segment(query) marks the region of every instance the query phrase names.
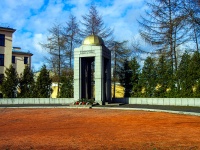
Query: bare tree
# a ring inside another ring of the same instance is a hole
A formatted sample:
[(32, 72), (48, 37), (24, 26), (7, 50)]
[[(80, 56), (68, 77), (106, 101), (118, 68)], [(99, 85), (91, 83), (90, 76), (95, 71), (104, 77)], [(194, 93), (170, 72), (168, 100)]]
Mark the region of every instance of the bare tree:
[(49, 66), (54, 73), (58, 78), (57, 79), (58, 86), (57, 95), (58, 98), (59, 94), (60, 86), (61, 68), (62, 68), (66, 67), (65, 58), (65, 46), (66, 40), (63, 36), (62, 33), (62, 29), (61, 25), (56, 25), (56, 24), (51, 28), (49, 30), (49, 34), (50, 34), (47, 39), (47, 43), (46, 44), (42, 44), (42, 47), (47, 50), (50, 55), (50, 57), (46, 57), (46, 58), (48, 62)]
[(67, 42), (65, 43), (66, 49), (66, 54), (69, 59), (69, 68), (72, 68), (73, 52), (75, 47), (79, 45), (81, 43), (80, 36), (80, 31), (79, 26), (77, 22), (76, 17), (71, 14), (70, 14), (68, 22), (66, 22), (66, 27), (64, 27), (64, 29), (63, 34)]
[(141, 27), (140, 32), (140, 34), (145, 41), (151, 44), (156, 46), (158, 51), (162, 54), (164, 53), (168, 55), (171, 59), (172, 64), (171, 64), (173, 69), (177, 70), (178, 64), (177, 53), (176, 48), (188, 41), (189, 37), (187, 36), (188, 30), (184, 20), (185, 20), (185, 15), (182, 15), (181, 10), (181, 1), (179, 0), (155, 0), (157, 1), (151, 3), (147, 3), (151, 10), (146, 12), (147, 17), (141, 17), (141, 21), (138, 21)]
[(101, 37), (105, 42), (108, 48), (113, 40), (113, 36), (112, 38), (113, 31), (112, 29), (105, 26), (101, 15), (99, 15), (99, 12), (97, 10), (95, 5), (91, 5), (89, 9), (89, 13), (82, 16), (83, 20), (81, 23), (83, 26), (83, 28), (81, 32), (82, 37), (85, 37), (91, 35), (97, 35)]
[(131, 52), (129, 48), (128, 50), (127, 43), (129, 41), (121, 41), (123, 42), (114, 41), (112, 47), (112, 52), (111, 50), (113, 58), (112, 57), (113, 62), (112, 60), (113, 72), (113, 79), (112, 77), (113, 83), (113, 98), (115, 98), (116, 88), (116, 82), (119, 81), (119, 76), (120, 70), (122, 66), (125, 61), (129, 57)]
[[(190, 31), (191, 35), (190, 33), (192, 40), (196, 45), (196, 51), (199, 51), (199, 45), (200, 29), (200, 2), (196, 0), (182, 0), (183, 8), (183, 15), (184, 13), (187, 17), (187, 23), (191, 30)], [(185, 13), (186, 12), (188, 13)]]

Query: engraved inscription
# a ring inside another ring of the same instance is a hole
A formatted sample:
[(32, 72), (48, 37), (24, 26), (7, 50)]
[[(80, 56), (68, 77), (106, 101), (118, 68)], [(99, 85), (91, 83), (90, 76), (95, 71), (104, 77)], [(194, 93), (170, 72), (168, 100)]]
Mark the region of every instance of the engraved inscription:
[(80, 54), (85, 54), (94, 53), (94, 50), (90, 50), (86, 51), (80, 51)]

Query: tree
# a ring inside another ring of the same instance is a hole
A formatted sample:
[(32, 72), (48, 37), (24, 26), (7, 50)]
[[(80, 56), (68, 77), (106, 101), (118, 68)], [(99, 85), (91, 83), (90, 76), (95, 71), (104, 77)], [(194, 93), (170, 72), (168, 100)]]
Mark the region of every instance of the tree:
[(124, 88), (125, 89), (124, 93), (124, 97), (129, 97), (131, 96), (131, 92), (133, 87), (131, 80), (132, 76), (132, 71), (130, 67), (129, 62), (128, 60), (125, 60), (122, 67), (120, 68), (119, 79), (119, 80), (121, 84)]
[(46, 67), (47, 66), (43, 65), (40, 71), (40, 73), (38, 77), (37, 78), (36, 84), (35, 87), (35, 93), (36, 97), (41, 98), (49, 98), (51, 96), (52, 90), (51, 88), (52, 80), (50, 79), (49, 72)]
[(69, 68), (71, 69), (72, 67), (73, 53), (75, 46), (76, 46), (81, 43), (80, 38), (80, 31), (79, 26), (76, 20), (76, 17), (71, 14), (69, 17), (68, 23), (67, 21), (66, 23), (66, 27), (64, 27), (64, 31), (63, 31), (64, 33), (63, 34), (66, 40), (67, 41), (65, 47), (66, 45), (66, 54), (68, 58), (69, 56)]
[(112, 58), (113, 74), (113, 87), (114, 85), (113, 90), (114, 88), (113, 93), (113, 98), (115, 98), (116, 84), (117, 81), (119, 81), (119, 75), (120, 69), (123, 63), (128, 57), (130, 55), (130, 51), (127, 47), (127, 41), (120, 42), (114, 41), (113, 40), (112, 51), (111, 51), (113, 58)]
[(185, 14), (189, 14), (189, 15), (193, 22), (194, 23), (200, 26), (200, 15), (199, 17), (200, 13), (200, 4), (199, 0), (184, 0), (181, 2), (185, 5), (183, 5), (184, 9), (183, 8), (184, 12), (188, 12)]
[(72, 90), (74, 90), (73, 83), (73, 70), (68, 70), (70, 71), (63, 72), (63, 74), (61, 78), (61, 83), (62, 81), (60, 92), (60, 97), (65, 98), (73, 98), (74, 91)]
[(140, 66), (139, 63), (138, 63), (136, 58), (135, 57), (131, 60), (130, 61), (129, 66), (130, 66), (132, 73), (131, 81), (132, 87), (133, 87), (131, 92), (131, 96), (137, 97), (141, 94), (139, 94), (141, 90), (141, 88), (139, 84), (140, 69), (139, 71)]
[(155, 96), (158, 97), (167, 97), (171, 96), (170, 94), (174, 92), (174, 76), (172, 72), (173, 72), (171, 67), (171, 63), (170, 61), (172, 60), (166, 59), (168, 58), (164, 55), (161, 55), (159, 58), (158, 62), (156, 66), (156, 76), (157, 74), (156, 83), (157, 83), (156, 87)]
[(83, 26), (83, 30), (82, 28), (81, 33), (82, 37), (86, 37), (90, 35), (97, 35), (101, 37), (105, 42), (108, 47), (110, 47), (111, 42), (113, 41), (113, 36), (112, 38), (113, 31), (112, 29), (105, 26), (101, 15), (99, 15), (99, 12), (97, 10), (95, 5), (91, 5), (89, 9), (89, 13), (82, 16), (83, 20), (81, 23)]
[(19, 83), (18, 75), (15, 69), (11, 64), (9, 68), (6, 68), (5, 72), (5, 76), (2, 83), (1, 88), (2, 94), (3, 92), (3, 97), (8, 98), (13, 98), (17, 97), (17, 87)]
[(141, 93), (146, 97), (154, 97), (155, 90), (156, 86), (156, 76), (157, 78), (156, 70), (156, 66), (155, 59), (151, 58), (152, 57), (147, 57), (144, 63), (144, 66), (143, 66), (141, 75), (140, 80), (141, 84), (144, 89), (144, 93)]
[(190, 29), (190, 35), (192, 39), (196, 45), (196, 51), (199, 51), (199, 46), (200, 30), (200, 6), (198, 4), (197, 0), (183, 0), (183, 12), (187, 18), (187, 23)]
[(192, 86), (194, 91), (193, 93), (193, 97), (199, 97), (200, 95), (200, 82), (199, 84), (200, 80), (200, 70), (199, 66), (200, 62), (200, 54), (197, 52), (195, 52), (191, 58), (189, 65), (189, 74), (191, 81), (190, 79), (190, 83)]
[(21, 77), (19, 81), (19, 86), (20, 92), (18, 96), (18, 97), (27, 98), (34, 97), (34, 88), (35, 84), (34, 79), (34, 75), (30, 67), (28, 66), (26, 66)]
[(168, 54), (165, 56), (168, 56), (171, 60), (171, 66), (176, 72), (177, 70), (178, 64), (177, 53), (176, 49), (187, 41), (190, 39), (187, 35), (188, 31), (187, 26), (185, 20), (185, 14), (182, 13), (181, 10), (182, 3), (181, 0), (155, 0), (157, 1), (150, 3), (146, 4), (150, 7), (150, 11), (147, 11), (146, 14), (147, 17), (141, 17), (141, 19), (139, 23), (141, 27), (140, 34), (145, 41), (157, 47), (156, 50), (160, 52), (158, 53), (164, 54)]
[[(59, 94), (60, 87), (61, 69), (66, 67), (66, 57), (65, 48), (66, 38), (64, 38), (62, 29), (64, 29), (59, 25), (54, 25), (53, 27), (49, 29), (49, 33), (50, 35), (47, 39), (48, 43), (44, 44), (42, 44), (43, 48), (45, 48), (48, 52), (50, 55), (50, 57), (48, 58), (46, 58), (49, 63), (48, 63), (50, 67), (54, 73), (55, 76), (57, 76), (58, 89), (57, 93)], [(56, 96), (59, 97), (59, 95)]]
[(193, 84), (191, 78), (191, 74), (189, 72), (190, 68), (189, 70), (189, 65), (191, 60), (190, 55), (188, 53), (184, 53), (182, 57), (181, 61), (179, 65), (178, 70), (176, 74), (176, 78), (177, 77), (179, 81), (180, 89), (178, 89), (179, 93), (178, 91), (178, 96), (181, 97), (192, 97), (193, 91), (192, 93), (192, 88)]

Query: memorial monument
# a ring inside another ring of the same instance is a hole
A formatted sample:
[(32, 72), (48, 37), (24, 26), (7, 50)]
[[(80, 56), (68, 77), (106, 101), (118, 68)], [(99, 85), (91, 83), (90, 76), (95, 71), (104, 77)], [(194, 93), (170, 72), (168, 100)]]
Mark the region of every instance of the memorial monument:
[(106, 101), (107, 102), (111, 102), (111, 53), (109, 49), (104, 45), (104, 42), (101, 37), (100, 37), (96, 35), (90, 35), (83, 40), (82, 44), (79, 48), (75, 48), (74, 51), (74, 100), (76, 101), (82, 99), (95, 99), (95, 102), (101, 104), (99, 105), (104, 105)]

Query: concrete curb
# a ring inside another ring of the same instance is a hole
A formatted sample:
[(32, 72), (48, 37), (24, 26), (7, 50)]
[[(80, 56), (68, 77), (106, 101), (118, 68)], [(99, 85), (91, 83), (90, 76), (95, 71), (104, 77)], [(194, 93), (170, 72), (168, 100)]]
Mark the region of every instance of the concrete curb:
[(61, 108), (76, 109), (103, 109), (118, 110), (130, 110), (143, 111), (158, 112), (162, 112), (175, 114), (188, 115), (196, 116), (200, 116), (200, 113), (191, 112), (177, 111), (165, 110), (157, 109), (153, 109), (137, 108), (125, 108), (109, 107), (94, 107), (90, 106), (86, 107), (82, 107), (76, 106), (77, 107), (67, 106), (48, 106), (50, 107), (46, 106), (40, 106), (34, 107), (35, 106), (31, 107), (0, 107), (1, 110), (1, 108), (3, 109), (7, 108), (7, 109), (11, 108), (11, 109), (15, 108), (14, 109), (18, 108), (19, 109), (41, 109), (56, 108)]
[(31, 106), (21, 107), (15, 106), (17, 107), (0, 107), (0, 110), (2, 108), (3, 109), (7, 108), (8, 109), (10, 108), (14, 109), (18, 108), (16, 109), (32, 109), (32, 108), (36, 109), (51, 108), (62, 108), (77, 109), (91, 109), (92, 107), (91, 106), (79, 107), (75, 106), (77, 107), (67, 106)]
[(48, 106), (50, 107), (46, 106), (39, 106), (37, 107), (34, 106), (30, 107), (0, 107), (0, 109), (6, 109), (4, 108), (11, 109), (9, 108), (16, 109), (33, 109), (31, 108), (36, 109), (42, 109), (46, 108), (44, 109), (49, 108), (66, 108), (69, 106)]
[(159, 112), (171, 113), (176, 114), (191, 115), (196, 116), (200, 116), (200, 113), (189, 112), (179, 111), (164, 110), (156, 109), (152, 109), (138, 108), (121, 108), (111, 107), (113, 108), (105, 107), (92, 107), (92, 109), (106, 109), (121, 110), (131, 110), (144, 111)]

